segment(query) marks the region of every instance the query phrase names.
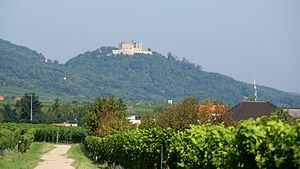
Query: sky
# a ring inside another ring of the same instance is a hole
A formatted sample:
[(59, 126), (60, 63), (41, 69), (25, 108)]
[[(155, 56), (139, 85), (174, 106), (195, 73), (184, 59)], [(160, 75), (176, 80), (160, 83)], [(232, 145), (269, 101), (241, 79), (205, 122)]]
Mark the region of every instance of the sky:
[(102, 46), (118, 46), (119, 42), (135, 40), (143, 42), (145, 48), (149, 48), (163, 54), (170, 52), (180, 58), (184, 57), (191, 62), (202, 66), (204, 71), (217, 72), (230, 76), (240, 81), (251, 83), (255, 79), (258, 84), (271, 87), (285, 91), (300, 93), (300, 0), (181, 0), (89, 0), (85, 1), (81, 0), (0, 0), (0, 38), (19, 45), (23, 45), (41, 53), (47, 58), (64, 62), (86, 51), (91, 51)]

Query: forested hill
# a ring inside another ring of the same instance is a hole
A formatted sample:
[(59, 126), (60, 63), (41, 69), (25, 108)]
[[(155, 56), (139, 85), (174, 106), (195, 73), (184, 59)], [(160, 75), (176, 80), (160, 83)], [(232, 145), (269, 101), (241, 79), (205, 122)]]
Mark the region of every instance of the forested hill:
[[(85, 98), (90, 99), (96, 96), (113, 95), (126, 99), (147, 101), (172, 99), (179, 100), (186, 96), (197, 96), (201, 99), (208, 97), (214, 99), (219, 98), (228, 103), (233, 104), (237, 103), (247, 96), (252, 96), (253, 90), (253, 86), (236, 80), (230, 77), (216, 73), (207, 72), (202, 70), (200, 66), (195, 65), (186, 61), (180, 61), (171, 56), (167, 57), (155, 52), (153, 55), (137, 55), (131, 56), (119, 55), (113, 56), (109, 54), (114, 47), (103, 47), (91, 52), (86, 52), (71, 59), (66, 64), (59, 64), (50, 60), (46, 61), (44, 56), (25, 47), (17, 46), (6, 41), (0, 40), (0, 95), (21, 94), (26, 91), (34, 91), (41, 95), (60, 96), (71, 96), (74, 98)], [(287, 106), (296, 105), (300, 106), (300, 96), (294, 95), (274, 89), (262, 86), (258, 86), (259, 99), (268, 100), (278, 105), (282, 105)]]

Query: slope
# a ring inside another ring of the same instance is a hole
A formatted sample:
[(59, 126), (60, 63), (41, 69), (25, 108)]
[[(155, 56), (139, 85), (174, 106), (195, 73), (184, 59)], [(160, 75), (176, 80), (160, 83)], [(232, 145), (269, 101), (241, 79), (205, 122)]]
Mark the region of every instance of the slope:
[[(147, 101), (172, 99), (179, 100), (186, 96), (196, 96), (201, 99), (208, 97), (215, 99), (219, 98), (228, 103), (235, 104), (248, 96), (252, 96), (253, 90), (253, 86), (249, 84), (237, 81), (230, 77), (221, 74), (203, 71), (200, 66), (192, 64), (187, 61), (180, 61), (171, 56), (166, 57), (156, 52), (152, 55), (136, 55), (132, 56), (120, 55), (111, 55), (112, 47), (102, 47), (93, 51), (86, 52), (71, 59), (65, 64), (59, 64), (50, 60), (46, 61), (45, 57), (37, 52), (21, 46), (15, 45), (7, 41), (0, 40), (0, 95), (19, 95), (25, 92), (35, 92), (46, 97), (54, 97), (61, 96), (76, 99), (84, 97), (84, 99), (91, 99), (96, 96), (114, 95), (129, 100), (143, 100)], [(258, 86), (258, 92), (260, 100), (267, 100), (271, 101), (275, 104), (283, 106), (300, 106), (300, 96), (291, 94), (274, 89), (262, 86)], [(65, 76), (67, 80), (63, 80)]]

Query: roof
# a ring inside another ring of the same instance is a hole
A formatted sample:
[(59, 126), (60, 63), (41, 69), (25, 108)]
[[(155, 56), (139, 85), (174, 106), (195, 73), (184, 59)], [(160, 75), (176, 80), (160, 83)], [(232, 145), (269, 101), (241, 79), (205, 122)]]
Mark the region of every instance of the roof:
[(288, 112), (289, 115), (293, 118), (300, 118), (300, 109), (283, 109)]
[(276, 111), (277, 107), (270, 103), (271, 102), (263, 101), (245, 101), (241, 102), (227, 112), (231, 114), (233, 120), (236, 121), (259, 117), (264, 115), (268, 116), (272, 113)]

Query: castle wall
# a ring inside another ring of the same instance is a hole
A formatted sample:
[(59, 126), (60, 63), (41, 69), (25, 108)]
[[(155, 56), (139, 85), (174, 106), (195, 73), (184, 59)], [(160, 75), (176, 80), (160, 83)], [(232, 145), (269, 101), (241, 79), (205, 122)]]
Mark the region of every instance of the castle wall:
[(113, 54), (115, 55), (118, 54), (133, 55), (137, 53), (140, 54), (147, 54), (152, 55), (152, 52), (150, 51), (145, 51), (144, 52), (143, 47), (141, 42), (137, 42), (133, 41), (134, 42), (121, 42), (119, 45), (119, 50), (113, 50), (112, 53)]

